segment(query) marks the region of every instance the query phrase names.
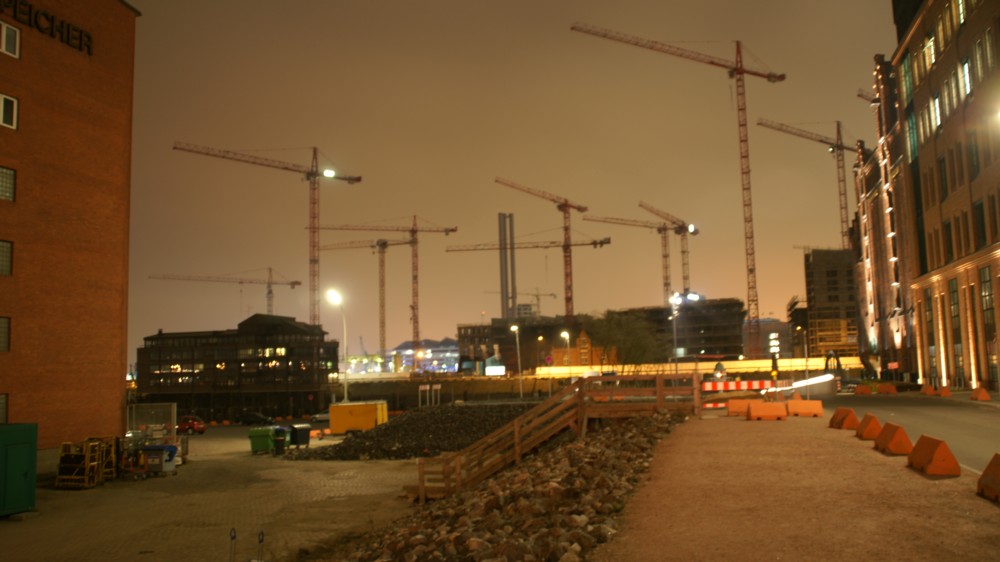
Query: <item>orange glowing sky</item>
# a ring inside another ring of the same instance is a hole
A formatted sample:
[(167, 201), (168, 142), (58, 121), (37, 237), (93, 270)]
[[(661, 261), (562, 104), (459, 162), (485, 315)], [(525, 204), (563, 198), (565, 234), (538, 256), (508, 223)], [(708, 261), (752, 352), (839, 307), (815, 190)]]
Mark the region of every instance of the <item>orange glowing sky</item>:
[[(251, 314), (266, 312), (265, 286), (152, 280), (153, 274), (226, 275), (263, 279), (271, 266), (279, 278), (303, 282), (299, 288), (274, 287), (275, 313), (308, 322), (307, 185), (296, 174), (171, 150), (175, 140), (240, 151), (306, 165), (316, 145), (325, 164), (365, 178), (358, 186), (331, 181), (322, 187), (320, 222), (407, 225), (416, 214), (422, 225), (459, 227), (450, 237), (430, 233), (420, 237), (420, 336), (435, 339), (456, 336), (456, 325), (499, 316), (499, 260), (495, 252), (444, 252), (449, 245), (497, 242), (497, 213), (514, 213), (518, 241), (560, 240), (562, 219), (553, 204), (493, 183), (498, 175), (587, 205), (592, 215), (657, 220), (637, 206), (640, 199), (697, 225), (702, 233), (690, 240), (692, 289), (710, 298), (747, 298), (743, 218), (734, 82), (715, 67), (570, 31), (579, 21), (733, 60), (735, 38), (743, 41), (745, 66), (788, 74), (781, 84), (747, 77), (757, 278), (761, 317), (782, 318), (790, 297), (805, 294), (801, 247), (840, 247), (840, 227), (834, 160), (822, 145), (754, 125), (761, 116), (832, 137), (836, 120), (843, 121), (845, 143), (876, 141), (873, 111), (855, 92), (871, 86), (874, 54), (891, 55), (896, 43), (889, 1), (727, 0), (435, 0), (431, 1), (311, 0), (129, 0), (138, 9), (134, 119), (129, 324), (129, 362), (144, 337), (155, 333), (229, 329)], [(663, 304), (659, 239), (655, 231), (583, 221), (575, 215), (574, 239), (612, 237), (603, 249), (577, 248), (573, 256), (576, 313)], [(345, 294), (350, 347), (355, 353), (361, 336), (368, 352), (378, 351), (377, 258), (367, 249), (322, 252), (320, 289), (335, 287)], [(562, 253), (557, 249), (521, 251), (516, 259), (519, 291), (558, 294), (541, 300), (543, 315), (563, 314)], [(410, 252), (397, 246), (387, 251), (388, 347), (410, 339)], [(396, 236), (392, 233), (321, 231), (321, 244)], [(333, 337), (341, 337), (340, 312), (323, 303), (320, 320)], [(679, 244), (673, 242), (673, 286), (681, 286)], [(848, 185), (851, 214), (856, 203)]]

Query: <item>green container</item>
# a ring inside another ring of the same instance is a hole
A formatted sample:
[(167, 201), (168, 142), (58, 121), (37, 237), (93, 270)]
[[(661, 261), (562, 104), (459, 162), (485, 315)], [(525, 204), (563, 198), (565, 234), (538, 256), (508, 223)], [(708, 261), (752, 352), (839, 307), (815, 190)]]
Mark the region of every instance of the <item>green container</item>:
[(275, 449), (274, 434), (274, 426), (266, 426), (264, 427), (254, 427), (249, 430), (249, 437), (251, 448), (251, 453), (254, 454), (261, 452), (270, 453)]
[(0, 424), (0, 517), (34, 510), (36, 494), (37, 424)]

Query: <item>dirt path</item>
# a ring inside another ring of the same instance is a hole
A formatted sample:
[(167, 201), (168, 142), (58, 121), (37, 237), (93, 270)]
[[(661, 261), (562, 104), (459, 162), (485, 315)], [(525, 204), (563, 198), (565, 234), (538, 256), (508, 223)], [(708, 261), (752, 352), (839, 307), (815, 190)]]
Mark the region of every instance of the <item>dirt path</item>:
[(858, 440), (852, 431), (828, 429), (828, 418), (792, 418), (786, 421), (749, 422), (739, 418), (722, 417), (688, 421), (658, 445), (648, 478), (625, 508), (621, 532), (611, 542), (599, 547), (589, 559), (603, 562), (669, 560), (929, 560), (996, 560), (1000, 554), (1000, 506), (974, 495), (978, 475), (932, 480), (906, 467), (906, 457), (889, 457), (872, 450), (872, 442)]

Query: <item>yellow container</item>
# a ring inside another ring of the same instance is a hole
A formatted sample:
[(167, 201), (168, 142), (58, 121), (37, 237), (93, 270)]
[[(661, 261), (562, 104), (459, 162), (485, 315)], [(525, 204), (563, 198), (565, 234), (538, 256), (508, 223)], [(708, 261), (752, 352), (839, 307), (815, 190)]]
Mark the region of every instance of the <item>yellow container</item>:
[(371, 429), (378, 425), (388, 421), (387, 402), (383, 401), (341, 402), (330, 406), (330, 428), (332, 434), (342, 434), (352, 431), (363, 431)]

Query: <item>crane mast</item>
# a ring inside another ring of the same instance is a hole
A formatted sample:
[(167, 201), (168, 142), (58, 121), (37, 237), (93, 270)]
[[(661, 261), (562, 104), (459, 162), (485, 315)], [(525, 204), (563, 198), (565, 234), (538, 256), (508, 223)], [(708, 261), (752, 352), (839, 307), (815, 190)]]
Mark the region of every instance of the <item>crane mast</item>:
[(412, 226), (404, 226), (346, 225), (319, 226), (319, 229), (336, 230), (379, 231), (406, 232), (410, 235), (408, 241), (411, 245), (412, 273), (412, 302), (411, 306), (413, 343), (415, 347), (420, 345), (419, 316), (419, 306), (418, 241), (417, 236), (418, 232), (431, 232), (449, 234), (457, 231), (457, 227), (422, 227), (417, 225), (417, 216), (413, 216)]
[(747, 280), (747, 295), (749, 355), (754, 358), (761, 354), (759, 302), (757, 290), (749, 151), (745, 86), (745, 76), (749, 75), (763, 78), (772, 83), (783, 81), (786, 75), (772, 72), (754, 70), (744, 67), (741, 42), (736, 40), (736, 51), (735, 62), (656, 41), (649, 40), (598, 27), (578, 23), (571, 26), (571, 30), (680, 57), (725, 69), (730, 77), (735, 80), (736, 88), (738, 127), (740, 150), (741, 174)]
[(840, 210), (840, 221), (842, 249), (850, 249), (850, 244), (847, 195), (844, 151), (856, 151), (856, 147), (851, 147), (843, 145), (841, 121), (836, 121), (836, 138), (831, 138), (791, 126), (766, 119), (758, 119), (758, 125), (775, 130), (817, 142), (826, 145), (830, 152), (834, 154), (836, 161), (838, 184), (838, 195)]
[(331, 171), (320, 171), (318, 165), (318, 148), (313, 147), (311, 164), (307, 166), (226, 150), (208, 147), (178, 141), (174, 143), (173, 149), (219, 158), (298, 173), (309, 183), (309, 214), (308, 230), (310, 313), (310, 324), (319, 326), (319, 235), (318, 231), (319, 219), (319, 178), (324, 177), (340, 180), (352, 184), (363, 181), (361, 176), (338, 176)]
[(574, 203), (567, 199), (541, 190), (522, 185), (500, 177), (496, 177), (495, 182), (522, 192), (554, 202), (557, 208), (563, 215), (563, 240), (564, 284), (565, 316), (568, 320), (574, 317), (573, 302), (572, 251), (571, 228), (571, 211), (576, 210), (583, 213), (589, 209), (585, 206)]
[(302, 283), (299, 281), (273, 281), (273, 275), (272, 268), (267, 267), (267, 279), (245, 278), (225, 276), (205, 276), (168, 274), (150, 275), (149, 278), (154, 279), (230, 283), (245, 284), (266, 284), (266, 293), (267, 315), (273, 315), (273, 285), (287, 285), (293, 289)]
[(385, 256), (386, 250), (389, 246), (411, 244), (411, 239), (399, 239), (393, 240), (380, 239), (376, 240), (358, 240), (324, 245), (319, 248), (323, 250), (351, 249), (362, 248), (371, 248), (376, 249), (378, 257), (379, 297), (379, 349), (380, 357), (385, 357), (386, 347), (386, 310), (385, 305), (386, 301), (385, 292)]
[(694, 225), (682, 220), (667, 212), (654, 207), (646, 202), (640, 201), (639, 207), (665, 220), (667, 224), (675, 234), (679, 236), (681, 248), (682, 266), (682, 275), (683, 291), (686, 293), (690, 292), (690, 277), (689, 249), (688, 234), (696, 235), (700, 232)]

